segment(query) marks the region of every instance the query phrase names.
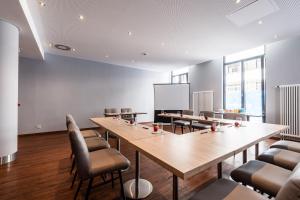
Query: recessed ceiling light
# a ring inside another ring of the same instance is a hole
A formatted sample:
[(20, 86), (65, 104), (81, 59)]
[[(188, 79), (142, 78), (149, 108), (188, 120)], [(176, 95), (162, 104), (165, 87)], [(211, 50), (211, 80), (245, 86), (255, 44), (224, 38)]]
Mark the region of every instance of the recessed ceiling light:
[(46, 5), (44, 1), (39, 1), (39, 3), (41, 7), (45, 7)]
[(81, 21), (85, 19), (86, 18), (82, 15), (79, 15), (79, 18)]
[(263, 22), (264, 21), (260, 20), (258, 22), (259, 25), (263, 24)]
[(105, 58), (109, 58), (109, 55), (105, 55)]
[(72, 51), (75, 52), (77, 50), (74, 48), (72, 48)]
[(63, 44), (55, 44), (54, 47), (60, 50), (66, 51), (70, 51), (71, 49), (71, 47)]
[(236, 0), (236, 4), (239, 4), (241, 1), (242, 0)]
[(132, 32), (130, 30), (128, 33), (129, 36), (132, 36)]
[(53, 47), (53, 44), (51, 43), (48, 44), (49, 47)]

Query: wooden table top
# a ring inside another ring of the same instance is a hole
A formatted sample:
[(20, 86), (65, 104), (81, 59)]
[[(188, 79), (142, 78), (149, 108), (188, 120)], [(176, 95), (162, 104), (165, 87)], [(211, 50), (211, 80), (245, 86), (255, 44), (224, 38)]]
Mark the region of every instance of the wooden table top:
[(247, 122), (244, 127), (224, 126), (223, 132), (212, 132), (201, 134), (207, 130), (188, 133), (181, 135), (179, 135), (164, 131), (163, 134), (152, 134), (152, 127), (139, 124), (132, 126), (122, 120), (111, 117), (107, 118), (92, 118), (91, 121), (132, 144), (136, 149), (168, 170), (177, 176), (183, 179), (190, 177), (228, 158), (233, 155), (242, 151), (259, 142), (275, 135), (287, 129), (288, 126), (260, 123)]
[(255, 144), (280, 132), (288, 128), (287, 126), (268, 124), (254, 124), (253, 124), (238, 128), (234, 127), (225, 127), (224, 132), (212, 132), (205, 134), (200, 134), (197, 132), (189, 133), (181, 135), (169, 134), (158, 137), (148, 138), (131, 142), (139, 151), (155, 161), (170, 171), (177, 176), (183, 179), (190, 177), (212, 166), (214, 166), (218, 163), (246, 149)]
[(144, 114), (148, 114), (145, 112), (127, 112), (123, 113), (105, 113), (104, 115), (108, 116), (112, 116), (125, 115), (135, 115)]
[[(122, 119), (118, 119), (113, 117), (101, 117), (99, 118), (91, 118), (90, 120), (94, 123), (102, 127), (107, 130), (111, 133), (116, 135), (121, 138), (129, 142), (131, 141), (138, 140), (146, 138), (159, 136), (162, 135), (161, 133), (158, 133), (152, 134), (153, 128), (145, 125), (140, 124), (132, 125), (127, 121)], [(171, 134), (169, 132), (163, 131), (163, 134), (167, 134)]]

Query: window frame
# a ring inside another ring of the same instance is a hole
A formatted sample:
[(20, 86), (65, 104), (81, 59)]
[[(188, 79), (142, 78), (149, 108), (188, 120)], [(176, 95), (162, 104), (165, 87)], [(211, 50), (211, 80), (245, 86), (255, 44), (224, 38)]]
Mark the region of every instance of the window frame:
[(261, 99), (262, 105), (262, 119), (264, 123), (266, 120), (266, 93), (265, 86), (266, 82), (265, 77), (265, 53), (264, 55), (260, 55), (244, 59), (238, 60), (231, 62), (226, 63), (225, 61), (225, 57), (227, 56), (223, 56), (223, 109), (226, 109), (226, 66), (229, 65), (237, 63), (241, 63), (241, 107), (244, 108), (245, 106), (245, 68), (244, 63), (250, 60), (259, 59), (261, 60), (261, 68), (262, 72), (261, 77), (261, 85), (262, 95)]
[[(176, 77), (180, 78), (179, 79), (179, 83), (178, 81), (179, 84), (184, 83), (189, 83), (188, 74), (188, 72), (183, 73), (174, 75), (173, 76), (173, 72), (171, 72), (171, 82), (172, 84), (175, 82), (172, 80)], [(182, 80), (181, 76), (186, 76), (186, 80), (188, 80), (186, 82), (182, 82)]]

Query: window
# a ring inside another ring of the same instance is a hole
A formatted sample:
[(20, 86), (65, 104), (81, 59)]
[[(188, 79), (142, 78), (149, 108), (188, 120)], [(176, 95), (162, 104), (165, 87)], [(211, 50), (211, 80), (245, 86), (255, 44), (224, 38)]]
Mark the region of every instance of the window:
[(188, 72), (189, 68), (181, 68), (181, 69), (174, 71), (171, 72), (171, 83), (188, 83)]
[(232, 110), (235, 109), (244, 109), (246, 113), (252, 116), (256, 116), (256, 119), (264, 120), (265, 106), (265, 90), (264, 67), (264, 46), (260, 47), (224, 57), (224, 91), (224, 100), (223, 98), (224, 109)]

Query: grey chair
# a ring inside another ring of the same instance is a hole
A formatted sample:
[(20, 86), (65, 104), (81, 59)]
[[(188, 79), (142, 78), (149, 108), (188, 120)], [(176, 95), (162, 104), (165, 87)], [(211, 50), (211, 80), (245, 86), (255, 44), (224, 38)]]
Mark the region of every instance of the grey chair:
[[(186, 127), (187, 126), (191, 132), (191, 121), (183, 120), (176, 120), (172, 123), (174, 124), (174, 129), (173, 131), (175, 134), (177, 126), (180, 126), (181, 128), (182, 135), (184, 132), (184, 127)], [(191, 110), (183, 110), (182, 113), (184, 115), (193, 115), (193, 111)]]
[[(102, 138), (97, 135), (96, 137), (88, 137), (84, 138), (85, 142), (89, 151), (90, 152), (103, 149), (110, 148), (110, 146), (108, 142), (103, 138)], [(69, 135), (70, 133), (70, 132), (75, 130), (76, 129), (80, 130), (79, 129), (72, 115), (68, 114), (66, 117), (66, 123), (68, 131)], [(73, 171), (75, 167), (75, 159), (73, 159), (70, 172), (72, 174)], [(77, 174), (76, 171), (72, 182), (72, 187), (76, 178)], [(71, 158), (72, 158), (74, 154), (72, 146), (71, 147)], [(83, 134), (81, 135), (84, 137)]]
[(274, 148), (285, 149), (291, 151), (297, 152), (300, 153), (300, 142), (290, 141), (284, 140), (280, 140), (282, 141), (278, 141), (271, 145), (270, 148)]
[(232, 179), (245, 185), (251, 186), (261, 191), (262, 192), (266, 193), (270, 196), (275, 197), (280, 190), (293, 173), (300, 171), (300, 163), (295, 167), (293, 171), (288, 170), (268, 163), (256, 160), (252, 160), (232, 171), (231, 174)]
[[(129, 168), (130, 164), (129, 160), (121, 154), (121, 153), (114, 149), (105, 149), (97, 151), (89, 152), (87, 146), (83, 137), (78, 129), (73, 129), (70, 134), (70, 140), (74, 149), (74, 153), (76, 161), (77, 168), (79, 180), (80, 180), (75, 195), (74, 199), (76, 199), (82, 185), (83, 181), (88, 180), (88, 187), (85, 195), (85, 199), (88, 199), (89, 194), (92, 188), (94, 178), (102, 175), (108, 173), (112, 173), (117, 171), (119, 175), (121, 190), (121, 195), (122, 199), (126, 199), (124, 191), (122, 174), (122, 170), (125, 170)], [(104, 185), (108, 182), (103, 182)]]
[(266, 151), (259, 155), (257, 159), (268, 163), (273, 164), (278, 166), (289, 170), (293, 170), (300, 161), (300, 153), (295, 152), (283, 149), (273, 148), (267, 150)]
[[(192, 200), (200, 200), (204, 199), (215, 200), (220, 200), (224, 199), (229, 200), (241, 200), (239, 199), (248, 200), (266, 200), (269, 199), (256, 192), (250, 189), (235, 182), (229, 180), (223, 179), (219, 179), (202, 190), (198, 192), (189, 199)], [(280, 189), (275, 198), (275, 200), (294, 200), (299, 199), (300, 195), (300, 170), (298, 167), (292, 174), (283, 185)]]
[[(205, 129), (209, 129), (210, 127), (210, 125), (208, 124), (206, 124), (198, 122), (193, 122), (191, 126), (192, 127), (192, 131), (194, 131), (196, 129), (202, 130)], [(214, 112), (208, 111), (200, 111), (199, 115), (203, 114), (206, 117), (214, 118)]]
[[(99, 137), (101, 137), (101, 133), (100, 135), (97, 131), (93, 130), (84, 130), (80, 132), (82, 133), (80, 134), (82, 134), (84, 138)], [(72, 115), (71, 114), (67, 114), (66, 119), (66, 124), (67, 130), (69, 125), (72, 122), (76, 124), (76, 123)]]
[(223, 116), (224, 119), (238, 120), (236, 119), (241, 118), (243, 122), (244, 121), (247, 121), (247, 116), (245, 114), (235, 113), (224, 113)]
[(116, 108), (106, 108), (105, 107), (104, 112), (105, 117), (109, 117), (113, 115), (108, 115), (108, 113), (111, 114), (115, 114), (115, 116), (118, 116), (119, 114), (119, 110)]
[[(134, 120), (134, 118), (133, 114), (127, 114), (129, 115), (125, 114), (127, 115), (120, 115), (123, 117), (121, 118), (129, 121)], [(132, 113), (133, 112), (132, 108), (121, 108), (121, 113)]]

